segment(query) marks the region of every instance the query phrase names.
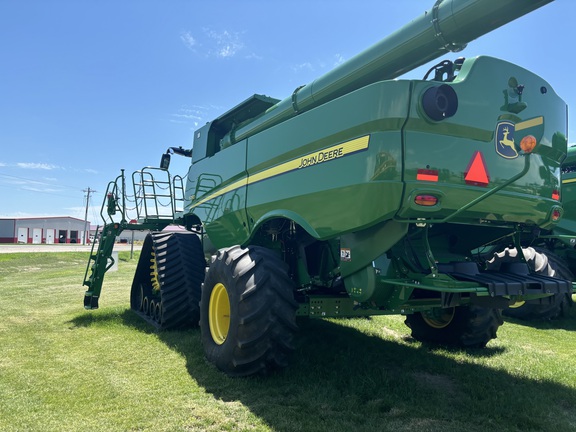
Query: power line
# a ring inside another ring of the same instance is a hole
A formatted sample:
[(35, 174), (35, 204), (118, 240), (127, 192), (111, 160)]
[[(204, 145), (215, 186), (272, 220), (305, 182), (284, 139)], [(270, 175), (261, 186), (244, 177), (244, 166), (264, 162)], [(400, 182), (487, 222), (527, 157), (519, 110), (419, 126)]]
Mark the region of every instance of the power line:
[(62, 184), (56, 184), (32, 179), (24, 177), (17, 176), (0, 173), (0, 176), (4, 177), (13, 178), (21, 180), (24, 180), (35, 183), (55, 187), (55, 186), (64, 187), (77, 190), (79, 188), (76, 186), (70, 186)]

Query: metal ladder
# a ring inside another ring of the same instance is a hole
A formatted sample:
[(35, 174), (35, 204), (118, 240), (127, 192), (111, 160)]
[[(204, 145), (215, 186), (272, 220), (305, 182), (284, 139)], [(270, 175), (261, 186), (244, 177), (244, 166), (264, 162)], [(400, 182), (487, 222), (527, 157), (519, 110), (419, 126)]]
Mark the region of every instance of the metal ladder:
[[(151, 167), (147, 167), (132, 174), (134, 194), (132, 198), (127, 195), (124, 171), (114, 180), (108, 184), (101, 209), (100, 214), (105, 223), (100, 236), (96, 253), (94, 253), (96, 238), (93, 243), (85, 273), (83, 283), (89, 289), (85, 292), (84, 303), (85, 309), (97, 309), (105, 273), (115, 264), (112, 253), (117, 236), (124, 230), (161, 230), (169, 224), (182, 222), (176, 215), (177, 211), (183, 211), (184, 191), (182, 176), (175, 176), (172, 180), (167, 170)], [(160, 172), (161, 179), (153, 178), (156, 171)], [(127, 208), (127, 202), (132, 202), (135, 207)], [(135, 218), (129, 218), (135, 214)]]
[(93, 242), (91, 251), (88, 263), (84, 277), (83, 286), (87, 286), (89, 290), (85, 291), (84, 304), (85, 309), (98, 309), (98, 301), (102, 286), (104, 275), (114, 264), (115, 262), (112, 256), (112, 252), (115, 242), (116, 237), (121, 231), (120, 224), (113, 223), (104, 225), (98, 244), (98, 248), (96, 254), (94, 254), (94, 248), (97, 242)]

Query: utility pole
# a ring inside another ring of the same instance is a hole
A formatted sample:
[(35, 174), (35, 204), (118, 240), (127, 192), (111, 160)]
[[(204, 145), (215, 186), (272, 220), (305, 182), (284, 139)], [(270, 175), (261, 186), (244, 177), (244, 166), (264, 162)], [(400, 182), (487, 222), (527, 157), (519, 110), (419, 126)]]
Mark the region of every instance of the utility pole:
[(83, 192), (87, 193), (86, 200), (85, 219), (84, 217), (85, 225), (85, 229), (83, 239), (83, 245), (87, 244), (86, 243), (86, 237), (89, 236), (90, 230), (87, 217), (88, 217), (88, 212), (90, 196), (91, 193), (96, 191), (91, 189), (89, 186), (87, 189), (83, 190)]

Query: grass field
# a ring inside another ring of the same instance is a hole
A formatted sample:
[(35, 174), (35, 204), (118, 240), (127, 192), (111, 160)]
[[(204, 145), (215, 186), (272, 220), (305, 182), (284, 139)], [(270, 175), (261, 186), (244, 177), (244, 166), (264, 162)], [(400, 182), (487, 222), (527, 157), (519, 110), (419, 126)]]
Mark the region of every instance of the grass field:
[(566, 319), (529, 325), (508, 321), (485, 350), (464, 351), (430, 347), (412, 340), (400, 316), (334, 321), (301, 321), (296, 350), (288, 370), (266, 377), (232, 379), (224, 376), (204, 360), (198, 331), (156, 332), (129, 311), (128, 296), (137, 260), (129, 260), (129, 252), (121, 252), (119, 271), (107, 274), (99, 311), (84, 311), (82, 279), (88, 254), (72, 253), (0, 254), (0, 431), (410, 431), (576, 431), (576, 307)]

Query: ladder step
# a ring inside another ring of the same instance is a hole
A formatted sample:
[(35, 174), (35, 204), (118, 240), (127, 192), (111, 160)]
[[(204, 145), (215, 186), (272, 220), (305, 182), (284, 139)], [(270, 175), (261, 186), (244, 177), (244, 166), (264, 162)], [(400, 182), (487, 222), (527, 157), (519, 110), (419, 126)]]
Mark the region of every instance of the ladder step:
[(99, 308), (98, 303), (98, 297), (93, 296), (92, 294), (88, 294), (88, 292), (87, 292), (84, 298), (84, 308), (87, 309), (97, 309)]

